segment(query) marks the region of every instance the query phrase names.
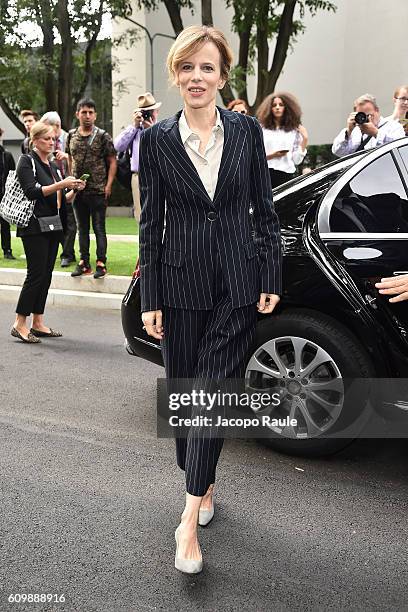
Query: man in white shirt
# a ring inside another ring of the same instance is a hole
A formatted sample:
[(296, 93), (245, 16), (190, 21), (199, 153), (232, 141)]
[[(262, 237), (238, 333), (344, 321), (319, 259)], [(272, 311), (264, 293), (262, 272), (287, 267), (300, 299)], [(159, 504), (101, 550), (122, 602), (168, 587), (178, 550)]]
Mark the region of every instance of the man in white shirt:
[(362, 150), (367, 150), (375, 148), (392, 141), (405, 136), (404, 130), (401, 124), (397, 121), (390, 119), (384, 119), (381, 115), (375, 97), (369, 94), (364, 94), (355, 100), (354, 105), (354, 111), (348, 116), (346, 129), (342, 129), (333, 142), (332, 151), (336, 156), (341, 157)]

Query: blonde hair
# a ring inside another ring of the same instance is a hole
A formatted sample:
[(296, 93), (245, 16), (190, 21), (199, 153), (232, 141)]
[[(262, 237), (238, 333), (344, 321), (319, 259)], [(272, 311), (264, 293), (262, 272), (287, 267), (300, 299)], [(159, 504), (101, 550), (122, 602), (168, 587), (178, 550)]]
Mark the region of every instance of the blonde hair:
[(394, 94), (394, 98), (397, 98), (402, 90), (404, 90), (408, 91), (408, 85), (401, 85), (395, 90)]
[(368, 93), (360, 96), (354, 101), (354, 111), (358, 105), (367, 103), (371, 103), (377, 111), (379, 108), (375, 97)]
[(167, 58), (167, 68), (169, 76), (169, 80), (174, 83), (180, 65), (185, 59), (198, 51), (206, 42), (212, 42), (218, 48), (220, 55), (220, 62), (221, 76), (224, 80), (228, 79), (233, 59), (232, 51), (222, 31), (213, 27), (197, 25), (193, 25), (184, 29), (177, 37), (170, 49)]
[(34, 141), (44, 136), (49, 132), (52, 132), (54, 135), (54, 128), (50, 125), (41, 121), (36, 121), (32, 126), (30, 132), (30, 146), (33, 146)]

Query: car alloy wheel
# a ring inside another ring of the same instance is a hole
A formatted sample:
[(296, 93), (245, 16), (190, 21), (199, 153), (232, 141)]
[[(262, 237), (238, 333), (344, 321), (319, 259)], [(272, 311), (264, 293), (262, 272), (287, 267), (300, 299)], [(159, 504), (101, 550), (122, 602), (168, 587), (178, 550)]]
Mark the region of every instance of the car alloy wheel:
[(329, 353), (316, 343), (298, 336), (281, 336), (267, 341), (256, 349), (248, 363), (245, 377), (248, 382), (248, 392), (279, 392), (281, 401), (278, 406), (270, 406), (257, 411), (257, 415), (267, 415), (272, 418), (281, 419), (288, 417), (297, 421), (297, 425), (283, 428), (270, 426), (271, 430), (283, 437), (297, 439), (307, 439), (319, 436), (332, 429), (342, 413), (345, 390), (339, 367)]

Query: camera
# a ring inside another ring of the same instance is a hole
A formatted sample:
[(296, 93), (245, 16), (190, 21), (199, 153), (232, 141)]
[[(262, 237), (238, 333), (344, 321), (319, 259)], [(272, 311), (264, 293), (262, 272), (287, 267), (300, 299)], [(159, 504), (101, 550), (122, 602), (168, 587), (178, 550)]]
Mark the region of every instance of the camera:
[(361, 125), (370, 121), (368, 116), (366, 113), (362, 112), (357, 112), (354, 119), (355, 119), (356, 124)]
[(151, 110), (142, 110), (141, 112), (144, 120), (148, 120), (151, 119), (153, 115)]

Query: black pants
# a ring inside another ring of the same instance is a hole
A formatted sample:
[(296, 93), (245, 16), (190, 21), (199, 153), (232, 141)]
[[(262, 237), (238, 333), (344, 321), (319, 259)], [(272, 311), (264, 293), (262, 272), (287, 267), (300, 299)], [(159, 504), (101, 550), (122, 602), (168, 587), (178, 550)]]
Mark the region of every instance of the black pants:
[(88, 265), (90, 261), (90, 239), (89, 235), (90, 229), (90, 216), (92, 219), (92, 225), (96, 239), (96, 256), (99, 261), (106, 263), (107, 240), (105, 224), (106, 214), (106, 201), (104, 195), (84, 194), (79, 194), (73, 204), (76, 222), (78, 227), (80, 252), (81, 258)]
[(16, 313), (23, 315), (28, 316), (32, 313), (37, 314), (43, 314), (57, 254), (60, 240), (60, 233), (45, 232), (41, 234), (31, 235), (22, 237), (23, 244), (27, 263), (27, 275), (20, 294), (16, 309)]
[(274, 188), (294, 178), (295, 174), (296, 173), (289, 173), (273, 169), (274, 168), (269, 168), (270, 176), (271, 180), (272, 188)]
[[(245, 373), (246, 360), (255, 338), (256, 320), (256, 304), (235, 309), (231, 308), (231, 301), (224, 283), (219, 264), (217, 262), (214, 291), (214, 306), (212, 310), (187, 310), (167, 307), (163, 308), (164, 339), (163, 344), (166, 375), (168, 379), (185, 378), (202, 380), (223, 381), (230, 378), (243, 378)], [(178, 466), (185, 471), (187, 493), (203, 497), (209, 485), (215, 482), (216, 467), (223, 444), (223, 438), (217, 436), (217, 428), (211, 427), (200, 432), (200, 428), (191, 427), (186, 438), (176, 438), (176, 453)]]
[(61, 242), (63, 249), (61, 254), (61, 258), (66, 258), (71, 260), (75, 260), (75, 252), (74, 247), (77, 229), (77, 226), (73, 209), (72, 204), (66, 203), (66, 228)]
[(1, 232), (1, 247), (4, 253), (10, 252), (11, 250), (11, 235), (10, 226), (8, 222), (1, 217), (0, 216)]

